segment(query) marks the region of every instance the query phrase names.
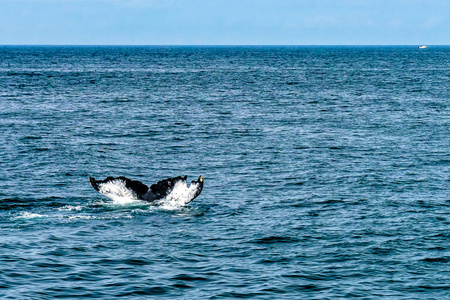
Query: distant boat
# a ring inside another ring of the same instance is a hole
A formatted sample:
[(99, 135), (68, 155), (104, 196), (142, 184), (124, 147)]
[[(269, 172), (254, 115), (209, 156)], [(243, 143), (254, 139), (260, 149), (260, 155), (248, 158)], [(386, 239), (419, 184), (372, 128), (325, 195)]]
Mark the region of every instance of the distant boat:
[(428, 47), (424, 45), (422, 46), (417, 47), (420, 49), (424, 49)]

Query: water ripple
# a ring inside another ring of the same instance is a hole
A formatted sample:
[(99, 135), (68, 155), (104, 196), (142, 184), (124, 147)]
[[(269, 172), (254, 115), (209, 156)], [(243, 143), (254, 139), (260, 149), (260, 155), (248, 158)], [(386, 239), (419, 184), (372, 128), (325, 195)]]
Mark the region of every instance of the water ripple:
[[(2, 130), (0, 137), (0, 299), (99, 298), (218, 299), (229, 298), (282, 299), (333, 299), (357, 297), (367, 299), (448, 299), (448, 281), (450, 204), (448, 166), (449, 117), (448, 94), (449, 47), (430, 47), (424, 52), (412, 47), (37, 47), (0, 46), (0, 126)], [(90, 187), (89, 177), (126, 176), (149, 184), (170, 176), (202, 174), (206, 185), (200, 197), (186, 207), (154, 206), (139, 201), (123, 204), (110, 202)]]

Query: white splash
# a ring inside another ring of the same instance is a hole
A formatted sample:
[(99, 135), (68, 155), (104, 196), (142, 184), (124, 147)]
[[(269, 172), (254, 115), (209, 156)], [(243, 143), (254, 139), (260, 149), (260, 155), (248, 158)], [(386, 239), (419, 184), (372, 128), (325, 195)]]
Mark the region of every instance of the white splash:
[(140, 202), (136, 194), (132, 190), (127, 188), (124, 181), (120, 180), (121, 179), (117, 179), (106, 183), (99, 184), (99, 192), (103, 195), (113, 200), (113, 203), (118, 204), (128, 204), (138, 202)]
[(28, 212), (24, 212), (15, 218), (20, 219), (30, 219), (39, 218), (48, 217), (47, 215), (43, 215), (35, 213)]
[(57, 208), (57, 210), (62, 211), (80, 211), (84, 209), (84, 207), (80, 205), (76, 206), (70, 205), (66, 205), (60, 208)]
[(62, 216), (59, 218), (66, 219), (71, 221), (78, 220), (111, 220), (122, 219), (126, 218), (129, 219), (134, 218), (130, 215), (110, 216), (106, 216), (102, 217), (98, 216), (82, 215), (75, 215), (73, 216)]

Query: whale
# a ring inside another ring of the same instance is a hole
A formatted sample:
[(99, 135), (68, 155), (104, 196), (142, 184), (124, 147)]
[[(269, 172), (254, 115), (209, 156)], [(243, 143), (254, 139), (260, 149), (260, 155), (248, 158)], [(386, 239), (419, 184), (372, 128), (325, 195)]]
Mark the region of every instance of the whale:
[(193, 180), (188, 187), (186, 181), (188, 176), (180, 176), (161, 180), (149, 187), (138, 180), (133, 180), (123, 176), (115, 177), (108, 177), (103, 180), (97, 180), (92, 177), (89, 178), (92, 186), (96, 191), (114, 201), (119, 201), (122, 199), (126, 199), (139, 200), (156, 204), (162, 200), (174, 201), (183, 205), (187, 204), (199, 196), (203, 189), (204, 179), (200, 174), (197, 181)]

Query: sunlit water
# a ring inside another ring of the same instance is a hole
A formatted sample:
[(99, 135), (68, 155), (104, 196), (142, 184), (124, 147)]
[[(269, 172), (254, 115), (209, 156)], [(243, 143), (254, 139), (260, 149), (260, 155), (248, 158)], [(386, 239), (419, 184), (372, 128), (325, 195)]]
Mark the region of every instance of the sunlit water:
[[(340, 298), (441, 299), (450, 298), (450, 192), (450, 136), (449, 111), (450, 47), (439, 47), (261, 47), (0, 47), (0, 297), (6, 299), (46, 299), (54, 297), (146, 298), (218, 299), (244, 297), (262, 299), (333, 299)], [(171, 203), (155, 206), (136, 200), (110, 201), (91, 188), (88, 177), (126, 176), (150, 185), (161, 179), (186, 174), (189, 182), (201, 175), (206, 179), (202, 195), (186, 206)]]

